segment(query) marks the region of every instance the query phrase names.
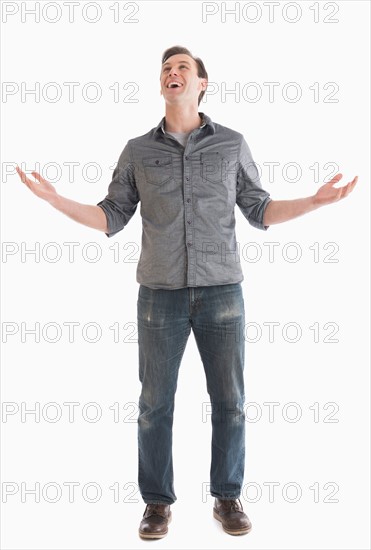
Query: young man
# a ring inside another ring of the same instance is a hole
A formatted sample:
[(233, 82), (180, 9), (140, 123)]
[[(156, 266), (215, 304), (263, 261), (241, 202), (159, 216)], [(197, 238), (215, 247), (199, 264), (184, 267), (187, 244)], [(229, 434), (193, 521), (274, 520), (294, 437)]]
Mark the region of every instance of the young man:
[(142, 221), (142, 248), (137, 270), (137, 281), (140, 285), (137, 306), (139, 358), (139, 375), (142, 387), (139, 403), (138, 432), (139, 467), (139, 487), (146, 506), (139, 530), (141, 538), (161, 538), (166, 535), (171, 517), (170, 505), (176, 500), (173, 483), (172, 442), (173, 411), (178, 371), (189, 334), (193, 330), (204, 368), (212, 407), (212, 457), (210, 475), (210, 492), (215, 498), (213, 513), (228, 534), (237, 535), (248, 533), (252, 526), (239, 500), (244, 474), (245, 450), (244, 383), (244, 305), (241, 283), (243, 279), (236, 243), (234, 210), (236, 203), (252, 226), (264, 230), (274, 224), (286, 221), (346, 197), (356, 185), (357, 177), (341, 188), (333, 188), (343, 175), (338, 174), (310, 197), (292, 200), (276, 201), (261, 186), (249, 148), (241, 134), (214, 122), (197, 108), (207, 87), (208, 77), (203, 62), (183, 47), (176, 46), (164, 51), (160, 76), (161, 92), (165, 101), (165, 116), (157, 126), (144, 135), (128, 141), (119, 159), (105, 198), (96, 205), (84, 205), (60, 196), (52, 185), (35, 172), (31, 172), (39, 183), (30, 180), (18, 167), (18, 173), (26, 185), (37, 195), (74, 220), (104, 232), (110, 238), (124, 228), (134, 214), (140, 200)]

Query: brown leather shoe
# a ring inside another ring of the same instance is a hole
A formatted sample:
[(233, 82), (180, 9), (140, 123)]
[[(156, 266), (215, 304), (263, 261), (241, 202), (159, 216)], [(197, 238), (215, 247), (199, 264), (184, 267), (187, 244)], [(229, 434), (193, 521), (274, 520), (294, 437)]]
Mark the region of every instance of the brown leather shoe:
[(171, 516), (170, 505), (160, 504), (147, 504), (139, 529), (139, 534), (141, 538), (152, 539), (159, 539), (164, 537), (168, 532), (168, 525), (171, 521)]
[(215, 502), (213, 510), (213, 516), (222, 523), (222, 526), (225, 532), (232, 535), (241, 535), (249, 533), (252, 529), (252, 525), (247, 515), (243, 512), (243, 508), (240, 499), (234, 499), (222, 500), (215, 497)]

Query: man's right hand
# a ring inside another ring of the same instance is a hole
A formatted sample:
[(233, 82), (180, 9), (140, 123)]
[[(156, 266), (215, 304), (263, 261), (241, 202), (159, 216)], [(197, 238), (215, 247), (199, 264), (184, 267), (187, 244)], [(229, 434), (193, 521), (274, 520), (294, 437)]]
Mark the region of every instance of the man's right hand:
[(20, 177), (22, 182), (26, 184), (29, 189), (36, 195), (40, 198), (49, 202), (53, 201), (58, 195), (56, 190), (51, 183), (46, 180), (42, 178), (40, 174), (36, 172), (30, 172), (39, 183), (36, 182), (27, 177), (25, 173), (17, 166), (16, 168), (17, 172)]
[(87, 205), (80, 203), (59, 195), (54, 187), (37, 172), (31, 172), (34, 177), (39, 183), (28, 178), (22, 170), (16, 167), (17, 172), (21, 179), (36, 196), (46, 201), (52, 206), (75, 221), (89, 227), (108, 233), (107, 219), (105, 213), (101, 207), (97, 205)]

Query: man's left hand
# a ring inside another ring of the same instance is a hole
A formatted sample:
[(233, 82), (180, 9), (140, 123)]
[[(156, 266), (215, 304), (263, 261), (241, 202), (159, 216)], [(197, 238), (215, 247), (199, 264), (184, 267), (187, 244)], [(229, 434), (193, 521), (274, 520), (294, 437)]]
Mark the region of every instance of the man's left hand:
[(334, 176), (331, 180), (319, 188), (313, 199), (315, 206), (321, 206), (335, 202), (346, 197), (354, 188), (358, 179), (358, 175), (350, 182), (344, 186), (339, 188), (332, 187), (344, 176), (340, 173)]

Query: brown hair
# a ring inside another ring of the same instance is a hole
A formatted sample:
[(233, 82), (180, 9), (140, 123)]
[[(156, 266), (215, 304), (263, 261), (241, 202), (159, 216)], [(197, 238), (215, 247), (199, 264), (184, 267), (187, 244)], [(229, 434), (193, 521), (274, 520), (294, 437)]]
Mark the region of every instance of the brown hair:
[[(208, 75), (203, 62), (200, 58), (194, 57), (188, 49), (184, 47), (180, 46), (174, 46), (165, 50), (162, 56), (162, 65), (167, 61), (167, 59), (174, 55), (179, 54), (184, 54), (190, 56), (196, 63), (198, 71), (198, 78), (206, 78), (208, 81)], [(206, 90), (204, 90), (199, 94), (198, 101), (198, 105), (199, 105), (204, 95)]]

